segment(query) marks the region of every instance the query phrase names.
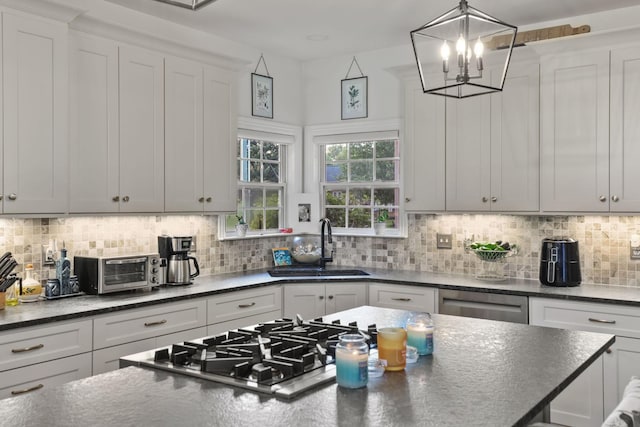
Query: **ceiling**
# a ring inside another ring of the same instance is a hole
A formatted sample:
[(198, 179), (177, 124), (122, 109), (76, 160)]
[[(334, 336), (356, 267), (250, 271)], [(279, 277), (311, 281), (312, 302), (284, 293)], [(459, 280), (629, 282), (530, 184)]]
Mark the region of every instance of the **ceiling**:
[[(150, 0), (105, 0), (119, 5), (254, 47), (260, 50), (303, 61), (341, 55), (349, 55), (383, 48), (410, 44), (409, 32), (457, 5), (457, 0), (217, 0), (195, 12), (190, 10)], [(513, 25), (520, 26), (637, 5), (639, 0), (516, 0), (469, 0), (470, 5)]]

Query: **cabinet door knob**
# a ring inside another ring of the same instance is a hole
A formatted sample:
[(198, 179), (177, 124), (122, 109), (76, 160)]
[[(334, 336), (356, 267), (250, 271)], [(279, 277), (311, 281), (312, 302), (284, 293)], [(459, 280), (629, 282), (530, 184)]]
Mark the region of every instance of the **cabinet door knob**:
[(613, 198), (611, 198), (613, 202), (617, 202), (619, 201), (619, 197), (615, 195), (613, 196), (611, 197)]
[(116, 196), (112, 197), (113, 202), (119, 202), (120, 198), (119, 196)]
[(328, 299), (329, 297), (329, 299), (333, 299), (333, 295), (329, 295)]
[(496, 201), (497, 203), (497, 197), (493, 197), (492, 196), (491, 201), (495, 203)]
[(604, 202), (608, 199), (604, 196), (602, 194), (599, 198), (599, 200), (602, 202)]
[(13, 200), (12, 201), (17, 199), (17, 195), (14, 193), (12, 193), (8, 196), (9, 200)]
[(489, 200), (488, 199), (487, 197), (482, 197), (482, 202), (485, 203)]
[(123, 198), (123, 202), (128, 202), (130, 200), (129, 196), (124, 196)]
[(207, 204), (208, 203), (212, 202), (212, 197), (207, 197), (206, 200)]
[(201, 197), (197, 200), (201, 203), (204, 203), (204, 197)]
[(407, 203), (411, 201), (411, 198), (407, 197), (406, 199), (405, 197), (405, 202), (407, 202)]
[(3, 195), (0, 195), (0, 201), (4, 200), (3, 199)]
[(611, 354), (612, 352), (611, 348), (609, 348), (604, 351), (608, 354)]
[(324, 299), (324, 296), (319, 296), (319, 299), (322, 300)]

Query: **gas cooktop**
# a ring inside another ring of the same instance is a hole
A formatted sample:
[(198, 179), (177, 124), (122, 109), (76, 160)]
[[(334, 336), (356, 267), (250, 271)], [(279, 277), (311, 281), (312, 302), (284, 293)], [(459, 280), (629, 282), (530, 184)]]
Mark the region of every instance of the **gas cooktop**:
[(196, 339), (120, 358), (120, 367), (137, 366), (162, 370), (217, 382), (290, 399), (308, 390), (335, 379), (335, 348), (341, 334), (354, 333), (363, 335), (371, 347), (377, 345), (377, 325), (369, 325), (366, 331), (360, 330), (355, 322), (343, 326), (339, 320), (325, 324), (321, 318), (306, 322), (299, 316), (295, 319), (280, 319), (226, 332), (218, 335)]

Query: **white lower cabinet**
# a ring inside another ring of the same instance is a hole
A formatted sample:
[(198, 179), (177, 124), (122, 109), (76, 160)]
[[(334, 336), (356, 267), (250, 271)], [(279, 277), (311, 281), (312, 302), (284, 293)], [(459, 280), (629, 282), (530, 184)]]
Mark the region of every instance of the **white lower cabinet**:
[(0, 372), (0, 399), (10, 397), (36, 392), (43, 389), (91, 376), (92, 367), (91, 356), (91, 352), (54, 360), (11, 370)]
[(640, 309), (633, 307), (607, 304), (529, 297), (530, 324), (541, 326), (615, 334), (617, 339), (614, 345), (551, 403), (551, 422), (579, 427), (584, 426), (599, 426), (620, 401), (624, 388), (632, 375), (640, 376)]
[(282, 317), (282, 287), (269, 286), (227, 293), (212, 297), (207, 300), (207, 335), (213, 335), (230, 330), (253, 325), (261, 322), (273, 320)]
[(77, 379), (90, 376), (92, 371), (91, 362), (92, 335), (91, 320), (62, 322), (7, 331), (0, 333), (0, 398), (10, 397), (33, 392), (41, 389)]
[(284, 289), (284, 316), (288, 318), (294, 318), (299, 314), (304, 320), (317, 318), (325, 315), (361, 306), (367, 304), (367, 284), (361, 283), (347, 283), (313, 284), (287, 284)]
[(437, 298), (438, 300), (437, 288), (433, 288), (417, 286), (411, 286), (391, 284), (371, 284), (369, 287), (369, 305), (379, 307), (391, 308), (432, 313), (437, 313)]

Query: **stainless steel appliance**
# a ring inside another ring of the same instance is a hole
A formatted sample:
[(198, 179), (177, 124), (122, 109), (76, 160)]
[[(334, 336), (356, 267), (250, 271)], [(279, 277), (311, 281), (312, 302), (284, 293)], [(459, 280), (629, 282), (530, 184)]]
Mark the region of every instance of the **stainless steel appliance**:
[(581, 282), (581, 275), (579, 254), (578, 241), (567, 237), (554, 237), (543, 239), (540, 258), (540, 268), (539, 279), (542, 284), (550, 286), (578, 286)]
[(151, 288), (160, 284), (160, 275), (159, 268), (160, 258), (158, 254), (148, 254), (144, 255), (137, 255), (102, 257), (92, 257), (74, 256), (74, 270), (80, 284), (80, 289), (88, 294), (104, 294), (129, 290)]
[(477, 318), (505, 321), (516, 323), (528, 323), (528, 298), (524, 296), (510, 295), (481, 292), (452, 290), (448, 289), (441, 289), (438, 291), (439, 299), (439, 309), (438, 313)]
[[(158, 237), (158, 247), (161, 259), (167, 259), (166, 266), (166, 278), (165, 283), (168, 285), (186, 285), (190, 284), (192, 279), (198, 276), (200, 272), (198, 263), (195, 257), (187, 255), (191, 248), (193, 238), (191, 236), (173, 237), (164, 235)], [(195, 272), (192, 273), (191, 264), (192, 260)]]
[(214, 336), (202, 338), (127, 356), (120, 359), (120, 368), (132, 365), (162, 370), (226, 384), (287, 399), (294, 397), (305, 391), (335, 379), (334, 357), (339, 335), (350, 333), (362, 334), (370, 346), (377, 346), (377, 325), (369, 325), (367, 331), (361, 331), (355, 322), (348, 325), (337, 323), (323, 323), (321, 318), (314, 321), (304, 321), (298, 316), (297, 320), (283, 319), (263, 323), (244, 329), (233, 330)]

